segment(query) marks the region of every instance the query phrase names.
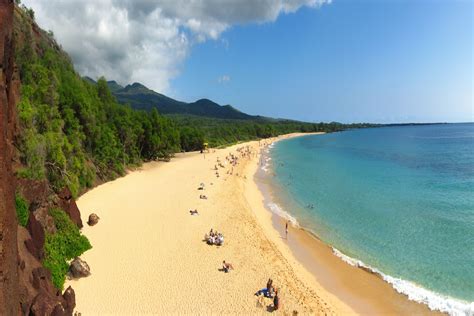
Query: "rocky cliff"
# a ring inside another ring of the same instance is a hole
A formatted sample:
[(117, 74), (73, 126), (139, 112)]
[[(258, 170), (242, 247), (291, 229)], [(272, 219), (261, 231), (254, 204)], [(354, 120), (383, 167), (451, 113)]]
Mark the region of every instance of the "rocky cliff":
[(13, 24), (13, 11), (14, 7), (13, 0), (0, 0), (0, 123), (0, 283), (0, 315), (13, 315), (19, 313), (18, 260), (17, 237), (17, 223), (14, 200), (15, 185), (12, 168), (12, 163), (14, 156), (13, 139), (15, 132), (15, 105), (18, 98), (18, 82), (15, 78), (14, 55), (14, 46), (12, 34)]
[[(0, 0), (0, 315), (72, 315), (75, 304), (75, 294), (71, 287), (67, 288), (63, 293), (53, 286), (50, 271), (43, 267), (44, 245), (46, 233), (54, 233), (55, 227), (51, 217), (47, 214), (50, 207), (58, 207), (64, 210), (78, 227), (82, 227), (79, 211), (69, 190), (65, 188), (59, 192), (55, 192), (51, 189), (47, 180), (40, 181), (15, 178), (15, 168), (21, 165), (19, 161), (15, 142), (20, 131), (17, 121), (17, 105), (20, 98), (20, 89), (21, 85), (18, 70), (15, 64), (15, 43), (22, 36), (14, 36), (15, 29), (14, 24), (15, 14), (19, 12), (15, 6), (13, 0)], [(20, 193), (29, 203), (27, 228), (19, 226), (15, 206), (15, 193)]]

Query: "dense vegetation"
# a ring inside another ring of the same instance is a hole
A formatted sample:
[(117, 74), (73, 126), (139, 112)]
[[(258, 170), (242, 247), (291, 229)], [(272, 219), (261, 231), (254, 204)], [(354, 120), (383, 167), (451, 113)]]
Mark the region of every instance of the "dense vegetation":
[[(338, 123), (306, 123), (288, 120), (273, 120), (267, 119), (245, 120), (221, 120), (197, 116), (185, 115), (169, 115), (168, 117), (172, 118), (180, 129), (180, 131), (193, 130), (188, 132), (192, 135), (199, 135), (199, 137), (209, 143), (210, 147), (217, 147), (260, 138), (266, 138), (293, 132), (333, 132), (343, 130), (349, 126)], [(351, 127), (356, 127), (356, 124)]]
[(29, 206), (27, 202), (21, 195), (17, 193), (15, 197), (15, 202), (16, 210), (18, 221), (21, 226), (26, 227), (27, 223), (28, 223), (29, 211)]
[(17, 144), (24, 168), (18, 171), (18, 176), (36, 179), (47, 178), (54, 189), (58, 190), (65, 186), (69, 187), (75, 197), (82, 189), (93, 186), (97, 176), (103, 180), (111, 179), (124, 173), (126, 166), (136, 165), (145, 160), (168, 158), (175, 152), (180, 150), (180, 136), (174, 122), (160, 115), (155, 110), (151, 113), (133, 110), (117, 103), (111, 94), (104, 79), (99, 80), (98, 85), (91, 85), (77, 75), (68, 57), (58, 48), (50, 44), (50, 37), (45, 33), (36, 34), (32, 31), (27, 15), (16, 19), (18, 33), (25, 37), (17, 41), (17, 63), (19, 67), (21, 80), (21, 100), (17, 107), (21, 131)]
[(49, 213), (53, 217), (57, 232), (53, 234), (46, 234), (45, 245), (45, 257), (43, 263), (45, 267), (51, 271), (53, 284), (59, 289), (62, 289), (65, 281), (65, 277), (69, 268), (68, 261), (69, 260), (81, 255), (84, 252), (92, 248), (87, 238), (81, 234), (78, 228), (64, 211), (60, 209), (51, 209)]

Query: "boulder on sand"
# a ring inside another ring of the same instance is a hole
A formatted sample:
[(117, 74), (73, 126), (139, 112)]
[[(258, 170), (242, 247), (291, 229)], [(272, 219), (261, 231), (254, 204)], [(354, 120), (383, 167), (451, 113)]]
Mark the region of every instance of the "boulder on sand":
[(93, 213), (92, 212), (89, 216), (88, 221), (89, 222), (87, 222), (89, 226), (93, 226), (97, 224), (100, 218), (99, 218), (97, 214)]
[(90, 275), (90, 268), (87, 263), (78, 257), (76, 257), (71, 263), (69, 269), (69, 275), (73, 278), (77, 278), (86, 277)]

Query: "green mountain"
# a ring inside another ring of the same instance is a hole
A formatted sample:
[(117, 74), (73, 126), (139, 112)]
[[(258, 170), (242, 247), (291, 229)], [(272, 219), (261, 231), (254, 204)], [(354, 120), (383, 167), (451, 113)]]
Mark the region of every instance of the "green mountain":
[(123, 86), (119, 85), (116, 81), (107, 81), (107, 84), (111, 92), (113, 93), (119, 90), (123, 89)]
[[(135, 83), (122, 87), (114, 81), (107, 81), (109, 88), (120, 104), (129, 104), (132, 108), (148, 111), (155, 107), (161, 114), (181, 114), (201, 116), (213, 118), (248, 120), (262, 118), (259, 116), (252, 116), (245, 113), (241, 112), (230, 105), (220, 105), (208, 99), (201, 99), (191, 103), (179, 101), (154, 91), (139, 83)], [(86, 77), (85, 79), (89, 81), (92, 79)]]

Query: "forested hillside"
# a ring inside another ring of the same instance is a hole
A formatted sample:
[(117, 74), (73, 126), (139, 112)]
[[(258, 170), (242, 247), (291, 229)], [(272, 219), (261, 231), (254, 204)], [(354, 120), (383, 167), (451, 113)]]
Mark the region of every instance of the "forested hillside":
[(15, 34), (19, 37), (17, 41), (17, 63), (20, 73), (21, 85), (21, 102), (17, 105), (21, 132), (18, 141), (18, 147), (23, 168), (17, 171), (20, 177), (35, 179), (47, 178), (55, 189), (69, 187), (75, 196), (85, 188), (92, 186), (97, 179), (106, 180), (123, 174), (127, 166), (136, 165), (145, 160), (169, 157), (181, 149), (179, 132), (174, 122), (161, 116), (155, 110), (150, 113), (135, 110), (118, 104), (109, 89), (106, 81), (102, 79), (95, 85), (86, 82), (75, 72), (71, 61), (49, 34), (41, 30), (32, 28), (27, 15), (16, 19)]
[(193, 115), (221, 119), (239, 119), (243, 120), (256, 119), (259, 117), (249, 115), (241, 112), (229, 105), (222, 106), (208, 99), (201, 99), (191, 103), (179, 101), (156, 92), (139, 83), (134, 83), (121, 88), (115, 81), (109, 81), (109, 87), (119, 102), (123, 104), (128, 104), (136, 109), (145, 110), (149, 110), (156, 108), (161, 114), (176, 114)]

